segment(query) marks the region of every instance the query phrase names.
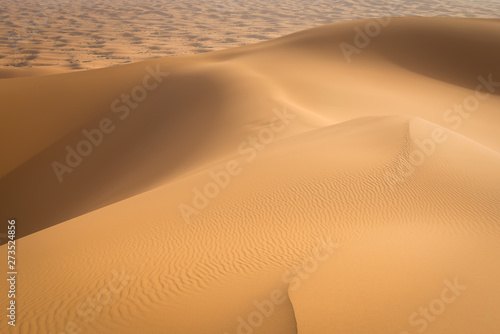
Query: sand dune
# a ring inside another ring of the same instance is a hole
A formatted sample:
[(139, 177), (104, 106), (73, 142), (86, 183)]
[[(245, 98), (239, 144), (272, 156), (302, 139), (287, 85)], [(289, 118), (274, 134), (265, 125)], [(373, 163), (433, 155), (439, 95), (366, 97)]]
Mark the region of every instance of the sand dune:
[(498, 310), (498, 291), (493, 288), (500, 277), (497, 268), (490, 266), (499, 250), (496, 238), (483, 237), (479, 238), (470, 233), (450, 235), (449, 229), (436, 226), (431, 229), (414, 224), (413, 226), (392, 226), (386, 229), (371, 230), (370, 234), (355, 239), (345, 249), (341, 249), (305, 281), (300, 288), (290, 292), (299, 333), (322, 333), (327, 329), (335, 333), (364, 333), (368, 332), (404, 334), (424, 332), (429, 333), (495, 333), (499, 327), (498, 318), (494, 315)]
[(486, 0), (482, 1), (430, 0), (418, 1), (388, 0), (382, 5), (376, 0), (343, 0), (337, 1), (325, 0), (305, 1), (301, 0), (279, 1), (247, 0), (186, 0), (182, 1), (146, 0), (90, 0), (84, 1), (62, 0), (26, 0), (22, 2), (11, 0), (4, 0), (0, 5), (0, 78), (101, 68), (158, 57), (203, 53), (260, 42), (309, 28), (335, 22), (376, 17), (415, 16), (442, 16), (487, 18), (498, 17), (500, 5), (497, 1)]
[[(4, 105), (0, 130), (7, 139), (0, 144), (2, 157), (0, 188), (7, 195), (0, 205), (3, 219), (14, 214), (18, 223), (20, 288), (19, 333), (82, 332), (109, 333), (416, 333), (425, 325), (425, 333), (493, 333), (500, 328), (497, 257), (500, 232), (500, 140), (498, 133), (500, 98), (500, 45), (496, 42), (499, 20), (434, 18), (394, 18), (390, 21), (365, 20), (334, 23), (245, 47), (197, 55), (158, 59), (91, 71), (0, 80), (0, 96)], [(346, 59), (344, 44), (356, 45), (356, 28), (364, 29), (377, 21), (382, 32)], [(459, 279), (455, 298), (441, 291)], [(427, 318), (417, 313), (426, 304), (435, 312)]]

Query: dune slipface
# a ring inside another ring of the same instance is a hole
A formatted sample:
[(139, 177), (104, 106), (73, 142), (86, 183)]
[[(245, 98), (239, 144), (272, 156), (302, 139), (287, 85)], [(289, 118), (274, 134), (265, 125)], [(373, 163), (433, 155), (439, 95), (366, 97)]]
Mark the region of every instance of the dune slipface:
[(3, 221), (15, 215), (18, 237), (19, 300), (17, 333), (396, 333), (493, 333), (500, 328), (500, 295), (498, 262), (500, 230), (500, 136), (500, 45), (497, 38), (500, 21), (483, 19), (394, 18), (377, 20), (381, 30), (364, 48), (356, 44), (356, 30), (373, 24), (373, 19), (326, 25), (249, 46), (193, 56), (160, 59), (83, 72), (0, 80), (0, 97), (3, 103), (0, 130), (7, 140), (0, 143), (2, 200), (0, 206)]

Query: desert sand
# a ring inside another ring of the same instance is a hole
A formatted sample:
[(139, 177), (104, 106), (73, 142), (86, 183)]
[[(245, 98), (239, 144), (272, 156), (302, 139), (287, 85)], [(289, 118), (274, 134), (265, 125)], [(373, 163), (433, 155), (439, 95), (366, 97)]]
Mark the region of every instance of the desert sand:
[(479, 18), (499, 17), (500, 5), (499, 1), (431, 0), (414, 1), (394, 0), (383, 1), (377, 0), (316, 0), (312, 1), (296, 0), (281, 1), (249, 0), (192, 0), (176, 1), (154, 0), (88, 0), (84, 1), (70, 0), (3, 0), (0, 4), (0, 78), (40, 75), (99, 68), (160, 57), (201, 53), (237, 47), (275, 38), (316, 26), (342, 21), (379, 17), (422, 16), (445, 16)]
[[(11, 333), (345, 333), (398, 334), (421, 333), (497, 333), (500, 328), (500, 268), (497, 263), (500, 250), (500, 113), (500, 68), (499, 19), (405, 17), (335, 22), (256, 44), (208, 53), (154, 59), (88, 71), (0, 80), (2, 155), (0, 175), (2, 221), (15, 217), (18, 228), (18, 323)], [(357, 29), (370, 32), (367, 43), (356, 43)], [(2, 285), (2, 297), (9, 287)]]

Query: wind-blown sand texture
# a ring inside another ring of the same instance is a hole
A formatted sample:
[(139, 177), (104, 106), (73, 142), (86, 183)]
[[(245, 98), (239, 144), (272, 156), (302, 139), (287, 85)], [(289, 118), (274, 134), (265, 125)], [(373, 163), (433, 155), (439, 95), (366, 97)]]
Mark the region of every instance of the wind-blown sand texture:
[[(163, 58), (90, 71), (1, 80), (1, 157), (2, 222), (14, 214), (18, 225), (19, 293), (18, 325), (13, 333), (59, 333), (79, 330), (83, 333), (343, 333), (400, 334), (417, 333), (425, 327), (425, 333), (486, 334), (500, 330), (500, 268), (497, 263), (500, 249), (500, 66), (499, 21), (485, 19), (395, 18), (348, 64), (339, 45), (353, 42), (356, 27), (364, 28), (372, 20), (350, 21), (330, 24), (253, 45), (199, 55)], [(64, 164), (67, 145), (74, 148), (85, 138), (81, 131), (98, 128), (105, 118), (115, 127), (60, 183), (53, 169), (54, 160)], [(157, 77), (158, 84), (137, 106), (113, 111), (114, 100), (144, 84), (144, 77), (157, 68), (170, 74)], [(198, 204), (192, 198), (224, 170), (229, 180)], [(259, 309), (254, 302), (280, 299), (269, 316), (248, 320)], [(426, 318), (418, 313), (423, 306), (434, 311)], [(182, 204), (195, 208), (186, 218)], [(462, 112), (453, 111), (453, 105), (462, 105)]]
[(271, 39), (316, 26), (341, 21), (374, 17), (427, 16), (481, 17), (485, 18), (498, 17), (500, 10), (500, 3), (496, 1), (427, 0), (419, 1), (389, 0), (382, 5), (379, 0), (345, 0), (341, 1), (323, 0), (310, 1), (298, 0), (285, 1), (253, 0), (193, 0), (177, 1), (155, 0), (88, 0), (84, 1), (68, 0), (2, 0), (0, 4), (0, 78), (54, 73), (105, 67), (142, 60), (167, 56), (200, 53), (235, 47)]

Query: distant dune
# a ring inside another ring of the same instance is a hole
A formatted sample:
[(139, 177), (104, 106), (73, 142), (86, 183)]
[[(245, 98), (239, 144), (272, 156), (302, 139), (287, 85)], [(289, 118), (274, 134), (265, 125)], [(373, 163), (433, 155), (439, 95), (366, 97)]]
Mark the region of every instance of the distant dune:
[(275, 38), (313, 27), (342, 21), (376, 17), (433, 16), (480, 18), (499, 18), (500, 4), (497, 0), (469, 1), (465, 0), (422, 0), (416, 1), (394, 0), (297, 0), (279, 1), (257, 0), (189, 0), (177, 1), (155, 0), (3, 0), (0, 4), (0, 79), (16, 76), (39, 75), (100, 68), (154, 58), (202, 53), (237, 47)]
[(387, 18), (342, 22), (322, 26), (248, 46), (209, 53), (156, 59), (89, 71), (0, 80), (1, 117), (0, 130), (6, 140), (1, 142), (0, 205), (3, 220), (16, 215), (21, 279), (18, 333), (55, 333), (77, 331), (84, 333), (369, 333), (373, 334), (446, 333), (495, 333), (500, 327), (500, 270), (498, 264), (500, 229), (500, 45), (498, 41), (499, 19)]

